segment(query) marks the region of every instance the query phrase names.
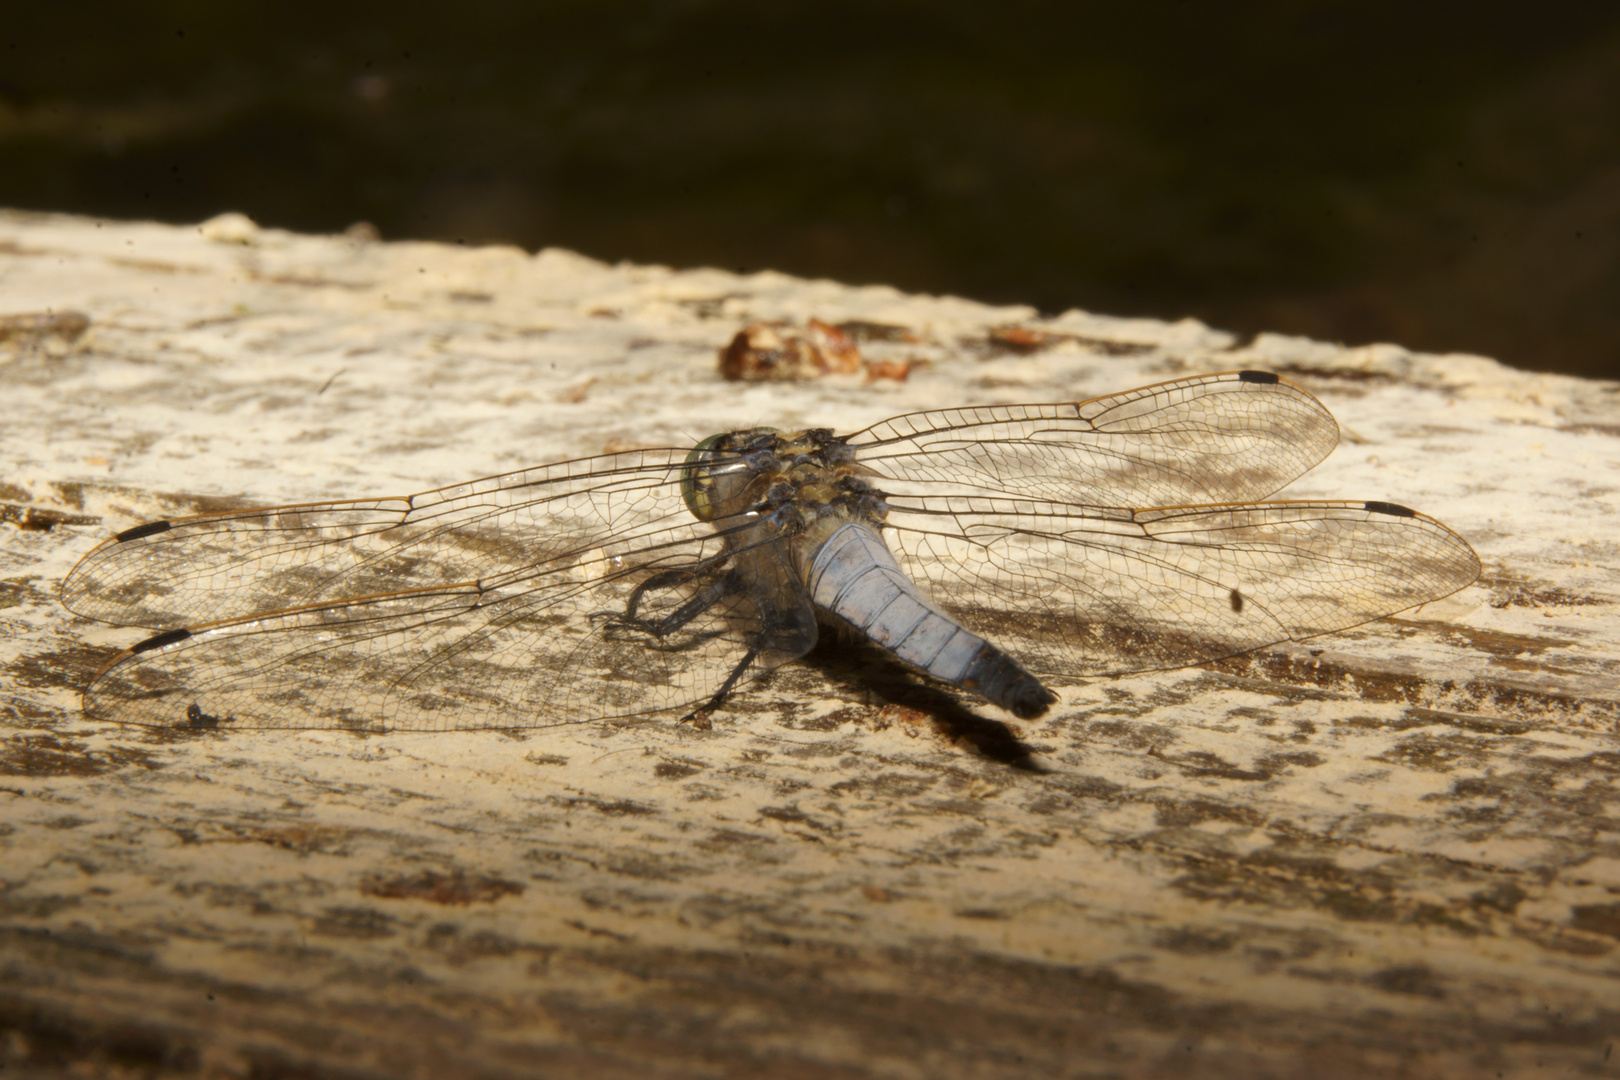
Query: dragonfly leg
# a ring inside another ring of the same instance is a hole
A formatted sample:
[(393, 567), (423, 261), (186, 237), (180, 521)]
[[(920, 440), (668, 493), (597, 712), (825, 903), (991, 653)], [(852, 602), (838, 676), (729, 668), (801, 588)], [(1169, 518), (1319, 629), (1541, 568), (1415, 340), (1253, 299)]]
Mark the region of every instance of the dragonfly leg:
[(750, 647), (717, 690), (707, 701), (682, 718), (682, 722), (690, 722), (697, 726), (706, 728), (708, 724), (708, 714), (723, 703), (749, 668), (760, 654), (761, 650), (758, 644)]
[(709, 584), (675, 610), (658, 619), (648, 619), (636, 615), (636, 609), (644, 592), (653, 588), (668, 588), (691, 580), (693, 574), (688, 571), (672, 571), (656, 576), (638, 586), (629, 599), (623, 614), (609, 618), (608, 625), (640, 630), (660, 639), (683, 627), (715, 604), (736, 586), (731, 574)]
[[(689, 567), (661, 572), (650, 577), (636, 586), (626, 602), (624, 615), (615, 620), (623, 624), (645, 628), (650, 620), (640, 619), (636, 614), (636, 610), (645, 594), (654, 589), (668, 589), (688, 582), (722, 564), (731, 557), (731, 552), (721, 552)], [(673, 623), (667, 629), (676, 629), (715, 601), (712, 597), (706, 604), (695, 609), (679, 622)], [(659, 621), (667, 624), (674, 616), (670, 615)], [(683, 605), (682, 612), (689, 605)]]

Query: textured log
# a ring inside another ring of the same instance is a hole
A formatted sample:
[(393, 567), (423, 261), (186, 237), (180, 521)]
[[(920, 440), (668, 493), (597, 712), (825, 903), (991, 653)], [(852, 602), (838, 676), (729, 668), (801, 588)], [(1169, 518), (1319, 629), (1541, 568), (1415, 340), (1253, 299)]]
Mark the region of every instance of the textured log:
[[(1615, 526), (1620, 400), (1616, 385), (1518, 373), (1483, 359), (1265, 337), (1246, 343), (1200, 325), (1036, 312), (784, 277), (599, 264), (575, 255), (287, 235), (234, 218), (183, 228), (0, 214), (0, 504), (0, 1062), (10, 1075), (401, 1076), (1364, 1076), (1615, 1075), (1620, 1014), (1620, 730), (1620, 535)], [(1188, 671), (1089, 682), (1029, 724), (904, 678), (868, 655), (829, 650), (751, 687), (699, 728), (664, 717), (521, 734), (182, 733), (87, 723), (75, 691), (102, 656), (145, 635), (73, 619), (53, 599), (63, 574), (96, 541), (142, 521), (222, 506), (403, 493), (547, 461), (765, 423), (854, 429), (898, 412), (956, 404), (1074, 399), (1185, 374), (1235, 368), (1280, 370), (1322, 397), (1346, 430), (1340, 449), (1289, 494), (1386, 500), (1430, 512), (1471, 538), (1486, 565), (1482, 581), (1450, 599), (1352, 632)], [(887, 377), (732, 383), (719, 378), (716, 355), (745, 325), (815, 319), (840, 328)]]

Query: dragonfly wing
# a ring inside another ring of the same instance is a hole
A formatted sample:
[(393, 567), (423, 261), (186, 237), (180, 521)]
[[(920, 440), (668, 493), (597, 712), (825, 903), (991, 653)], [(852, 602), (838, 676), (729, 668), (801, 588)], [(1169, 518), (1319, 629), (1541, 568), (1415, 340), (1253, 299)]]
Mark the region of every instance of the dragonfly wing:
[(1317, 399), (1287, 379), (1261, 372), (1230, 372), (1164, 383), (1076, 403), (971, 407), (905, 414), (847, 437), (861, 464), (881, 478), (876, 485), (894, 495), (1009, 495), (1068, 504), (1156, 506), (1214, 502), (1245, 502), (1268, 497), (1321, 461), (1338, 444), (1338, 423)]
[(121, 533), (84, 556), (64, 581), (61, 600), (74, 613), (109, 623), (165, 629), (251, 616), (308, 604), (451, 585), (536, 568), (564, 566), (591, 555), (605, 536), (617, 540), (622, 555), (643, 537), (691, 520), (678, 492), (683, 450), (648, 450), (574, 460), (403, 497), (247, 509), (147, 523)]
[[(599, 554), (539, 573), (314, 605), (159, 634), (111, 659), (85, 692), (85, 712), (95, 718), (162, 726), (436, 731), (535, 727), (654, 712), (703, 702), (741, 674), (745, 655), (764, 668), (801, 654), (814, 644), (814, 623), (801, 589), (783, 596), (759, 589), (722, 557), (719, 537), (707, 535), (621, 555)], [(811, 628), (808, 639), (792, 640), (779, 628), (795, 619)]]
[(908, 573), (966, 626), (990, 638), (1038, 675), (1063, 678), (1174, 668), (1352, 627), (1449, 595), (1471, 583), (1479, 573), (1478, 557), (1461, 537), (1434, 519), (1391, 504), (1313, 501), (1187, 506), (1143, 510), (1045, 505), (1014, 500), (935, 498), (892, 505), (886, 535)]

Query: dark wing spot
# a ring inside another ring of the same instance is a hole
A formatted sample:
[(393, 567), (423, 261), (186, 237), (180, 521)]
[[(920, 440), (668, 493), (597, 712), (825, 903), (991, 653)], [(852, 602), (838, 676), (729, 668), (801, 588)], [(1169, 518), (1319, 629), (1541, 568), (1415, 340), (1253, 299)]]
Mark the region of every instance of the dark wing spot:
[(1364, 509), (1369, 512), (1378, 513), (1399, 517), (1416, 517), (1416, 512), (1402, 505), (1378, 501), (1369, 501), (1364, 504)]
[(1274, 384), (1280, 381), (1278, 375), (1269, 372), (1250, 370), (1238, 371), (1239, 381), (1264, 384)]
[(114, 540), (121, 543), (135, 540), (170, 530), (172, 526), (171, 522), (163, 520), (140, 524), (116, 534)]
[(148, 638), (131, 647), (129, 651), (132, 655), (163, 648), (167, 646), (189, 638), (192, 634), (190, 630), (181, 628), (167, 631)]
[(1244, 606), (1244, 598), (1239, 589), (1231, 589), (1229, 598), (1231, 607), (1234, 613), (1241, 613)]

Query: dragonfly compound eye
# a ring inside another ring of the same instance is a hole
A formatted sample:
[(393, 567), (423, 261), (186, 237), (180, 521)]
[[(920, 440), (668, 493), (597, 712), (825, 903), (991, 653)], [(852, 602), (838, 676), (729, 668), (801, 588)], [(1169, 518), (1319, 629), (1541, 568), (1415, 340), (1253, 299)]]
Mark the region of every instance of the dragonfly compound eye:
[(717, 434), (704, 439), (687, 455), (681, 471), (680, 489), (682, 497), (692, 514), (701, 521), (712, 520), (718, 509), (714, 502), (714, 478), (709, 463), (720, 451), (718, 444), (729, 437), (724, 434)]

